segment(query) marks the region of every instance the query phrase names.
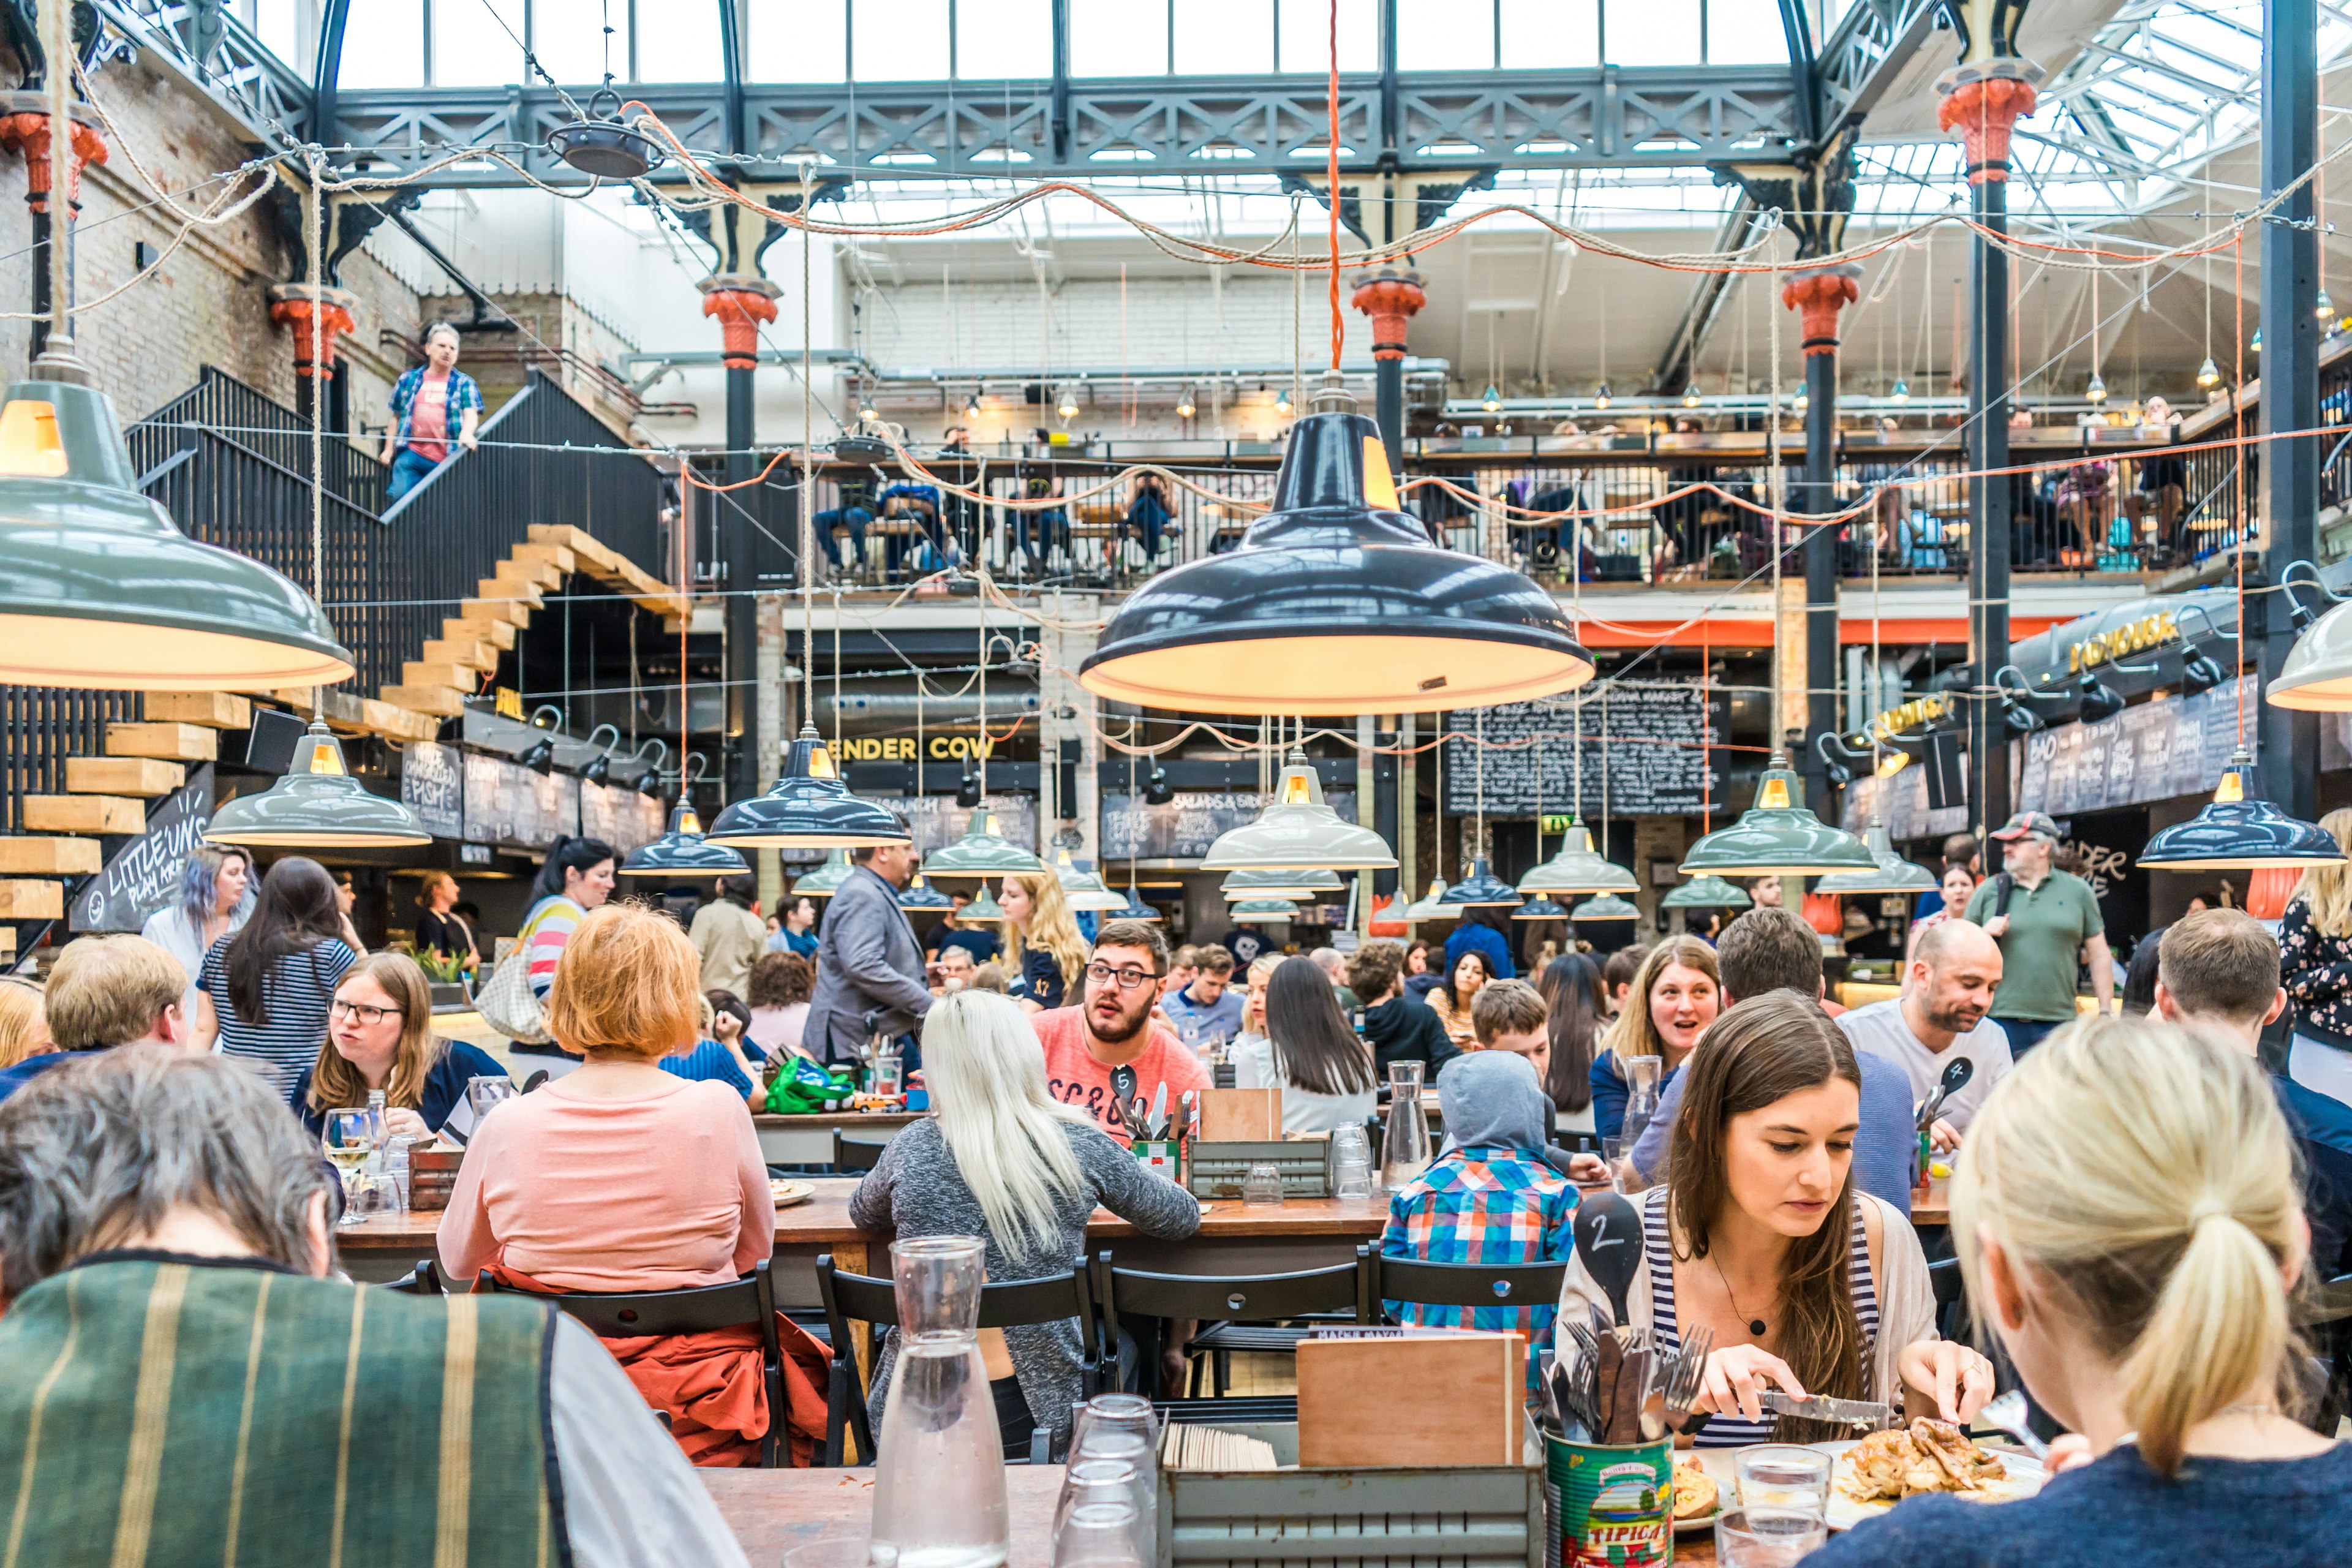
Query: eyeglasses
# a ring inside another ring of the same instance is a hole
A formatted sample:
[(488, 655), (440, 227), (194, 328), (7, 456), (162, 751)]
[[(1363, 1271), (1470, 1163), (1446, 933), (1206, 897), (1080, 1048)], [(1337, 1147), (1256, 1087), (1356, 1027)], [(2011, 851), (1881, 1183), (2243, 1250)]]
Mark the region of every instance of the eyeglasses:
[(379, 1025), (387, 1016), (403, 1016), (404, 1009), (344, 1002), (339, 998), (331, 1002), (330, 1019), (352, 1017), (368, 1026)]
[(1085, 972), (1089, 983), (1099, 986), (1115, 982), (1121, 991), (1132, 991), (1149, 983), (1156, 982), (1160, 977), (1157, 973), (1131, 967), (1116, 969), (1104, 963), (1091, 963)]

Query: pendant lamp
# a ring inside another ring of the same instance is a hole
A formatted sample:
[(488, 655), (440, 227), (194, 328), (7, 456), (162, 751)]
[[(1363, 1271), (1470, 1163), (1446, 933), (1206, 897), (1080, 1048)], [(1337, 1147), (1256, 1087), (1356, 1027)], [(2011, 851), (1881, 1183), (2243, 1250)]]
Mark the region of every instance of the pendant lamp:
[(853, 868), (846, 850), (836, 849), (816, 868), (801, 876), (793, 883), (790, 891), (794, 896), (821, 900), (831, 896), (837, 890)]
[(1437, 902), (1454, 910), (1475, 907), (1516, 907), (1522, 901), (1516, 889), (1492, 875), (1485, 857), (1474, 858), (1465, 879), (1439, 895)]
[(1442, 879), (1433, 878), (1424, 898), (1406, 907), (1402, 917), (1408, 923), (1433, 921), (1457, 920), (1461, 911), (1459, 907), (1445, 905), (1441, 901), (1448, 888)]
[(973, 924), (1000, 924), (1005, 922), (1007, 917), (984, 883), (977, 893), (956, 915), (960, 922)]
[(0, 682), (115, 689), (266, 689), (332, 684), (352, 677), (356, 667), (318, 605), (290, 580), (245, 555), (187, 539), (161, 505), (142, 493), (111, 403), (94, 388), (62, 382), (29, 381), (11, 384), (0, 397)]
[(1570, 917), (1566, 908), (1548, 897), (1538, 896), (1521, 905), (1512, 912), (1510, 918), (1515, 921), (1564, 920)]
[(1266, 870), (1237, 870), (1227, 875), (1220, 888), (1228, 903), (1263, 897), (1314, 900), (1341, 893), (1345, 889), (1340, 878), (1329, 870), (1270, 869)]
[(952, 910), (955, 906), (949, 896), (928, 885), (920, 873), (912, 877), (908, 887), (899, 892), (897, 901), (900, 910), (913, 911), (937, 911)]
[(1759, 779), (1754, 804), (1736, 823), (1706, 835), (1694, 844), (1678, 869), (1687, 877), (1709, 872), (1720, 876), (1822, 876), (1843, 871), (1875, 871), (1877, 860), (1863, 840), (1824, 822), (1801, 805), (1801, 784), (1782, 753), (1774, 752)]
[(1110, 918), (1116, 920), (1160, 922), (1164, 918), (1155, 907), (1141, 900), (1136, 886), (1131, 879), (1126, 897), (1126, 908), (1112, 913)]
[(1123, 910), (1126, 906), (1126, 898), (1109, 890), (1097, 873), (1076, 868), (1067, 847), (1058, 849), (1054, 869), (1067, 905), (1075, 911), (1088, 910), (1100, 912)]
[(671, 814), (666, 834), (629, 853), (618, 868), (621, 875), (639, 876), (669, 875), (683, 877), (743, 875), (751, 869), (742, 857), (731, 848), (709, 843), (703, 836), (700, 816), (691, 805), (681, 803)]
[(1223, 834), (1213, 843), (1200, 868), (1210, 871), (1323, 869), (1328, 871), (1388, 869), (1399, 864), (1392, 852), (1374, 830), (1341, 820), (1325, 802), (1318, 775), (1300, 749), (1292, 749), (1270, 802), (1255, 822)]
[(1560, 606), (1540, 585), (1502, 565), (1433, 545), (1422, 521), (1402, 511), (1379, 430), (1330, 373), (1311, 413), (1292, 425), (1273, 510), (1252, 524), (1237, 547), (1156, 574), (1123, 602), (1079, 672), (1080, 684), (1101, 697), (1152, 708), (1235, 714), (1344, 715), (1432, 711), (1525, 700), (1569, 689), (1591, 679), (1594, 666)]
[(1633, 873), (1603, 858), (1594, 849), (1590, 830), (1578, 819), (1572, 817), (1558, 853), (1526, 874), (1517, 884), (1518, 892), (1535, 896), (1556, 894), (1631, 893), (1639, 886)]
[(2284, 660), (2277, 679), (2265, 687), (2263, 696), (2273, 704), (2292, 710), (2327, 711), (2352, 710), (2352, 603), (2330, 609), (2299, 637)]
[(431, 842), (433, 835), (414, 812), (399, 800), (373, 794), (349, 773), (340, 744), (322, 721), (314, 718), (296, 751), (290, 770), (266, 792), (238, 797), (219, 807), (203, 836), (207, 841), (262, 847), (343, 849), (417, 846)]
[(1889, 830), (1882, 821), (1874, 819), (1864, 838), (1877, 864), (1872, 871), (1840, 872), (1822, 878), (1811, 890), (1823, 894), (1888, 895), (1921, 892), (1938, 887), (1938, 880), (1927, 869), (1901, 857), (1894, 848)]
[(961, 838), (925, 858), (925, 870), (933, 877), (998, 878), (1007, 874), (1044, 872), (1045, 864), (1037, 857), (1003, 838), (992, 809), (975, 809)]
[(1660, 900), (1661, 909), (1707, 909), (1717, 908), (1745, 910), (1751, 906), (1752, 900), (1746, 891), (1719, 877), (1701, 876), (1668, 891)]
[(2246, 793), (2254, 758), (2242, 748), (2231, 757), (2210, 803), (2189, 820), (2160, 830), (2151, 837), (2138, 858), (2143, 867), (2171, 871), (2254, 869), (2343, 865), (2347, 858), (2332, 835), (2325, 829), (2285, 815), (2274, 805)]
[(1229, 913), (1237, 922), (1257, 922), (1275, 923), (1286, 922), (1295, 919), (1299, 911), (1297, 903), (1290, 900), (1273, 899), (1254, 899), (1237, 902), (1230, 907)]
[(1639, 910), (1636, 905), (1614, 894), (1603, 894), (1577, 904), (1570, 912), (1572, 922), (1582, 924), (1611, 921), (1632, 921), (1639, 918)]
[(742, 848), (823, 847), (840, 848), (909, 843), (911, 836), (887, 809), (852, 795), (841, 778), (832, 757), (814, 725), (804, 725), (789, 752), (783, 773), (767, 793), (729, 805), (713, 822), (707, 836), (710, 843)]

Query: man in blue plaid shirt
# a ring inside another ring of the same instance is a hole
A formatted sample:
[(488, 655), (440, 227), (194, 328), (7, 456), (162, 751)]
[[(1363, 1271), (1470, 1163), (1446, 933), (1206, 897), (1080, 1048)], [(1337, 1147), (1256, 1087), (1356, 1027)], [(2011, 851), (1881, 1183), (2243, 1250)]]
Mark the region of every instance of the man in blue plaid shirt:
[(385, 498), (388, 506), (422, 482), (452, 456), (452, 443), (471, 451), (477, 449), (477, 428), (485, 403), (478, 384), (471, 377), (455, 369), (460, 342), (456, 327), (437, 321), (425, 331), (426, 364), (411, 368), (396, 381), (390, 405), (393, 420), (381, 459), (392, 468)]

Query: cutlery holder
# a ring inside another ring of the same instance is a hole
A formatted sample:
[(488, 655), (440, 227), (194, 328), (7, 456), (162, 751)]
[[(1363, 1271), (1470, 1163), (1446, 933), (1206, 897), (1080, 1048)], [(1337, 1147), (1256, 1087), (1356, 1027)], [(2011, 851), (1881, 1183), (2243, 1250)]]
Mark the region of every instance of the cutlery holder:
[(1570, 1568), (1589, 1564), (1646, 1568), (1670, 1563), (1673, 1557), (1673, 1436), (1652, 1443), (1616, 1446), (1574, 1443), (1545, 1434), (1545, 1481), (1550, 1537), (1548, 1562)]
[(1332, 1146), (1328, 1139), (1293, 1141), (1198, 1142), (1192, 1145), (1184, 1185), (1199, 1199), (1240, 1200), (1243, 1196), (1243, 1184), (1254, 1163), (1272, 1163), (1279, 1169), (1285, 1199), (1329, 1197), (1335, 1187), (1331, 1170)]

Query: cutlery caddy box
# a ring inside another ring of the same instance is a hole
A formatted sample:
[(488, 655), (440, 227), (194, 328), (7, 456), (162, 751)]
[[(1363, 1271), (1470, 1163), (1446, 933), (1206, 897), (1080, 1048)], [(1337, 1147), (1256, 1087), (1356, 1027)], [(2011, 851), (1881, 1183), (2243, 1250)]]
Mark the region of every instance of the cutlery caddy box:
[(1328, 1139), (1231, 1142), (1195, 1141), (1190, 1147), (1190, 1158), (1183, 1184), (1198, 1199), (1239, 1201), (1244, 1197), (1243, 1184), (1253, 1164), (1274, 1163), (1279, 1171), (1285, 1199), (1323, 1198), (1331, 1195), (1335, 1185), (1332, 1169), (1332, 1144)]
[[(1360, 1468), (1236, 1471), (1158, 1469), (1158, 1568), (1255, 1568), (1311, 1563), (1316, 1568), (1432, 1568), (1437, 1564), (1516, 1565), (1546, 1568), (1548, 1531), (1541, 1444), (1530, 1435), (1522, 1464), (1454, 1468)], [(1279, 1463), (1296, 1467), (1299, 1447), (1297, 1423), (1216, 1423), (1222, 1428), (1273, 1444)]]

